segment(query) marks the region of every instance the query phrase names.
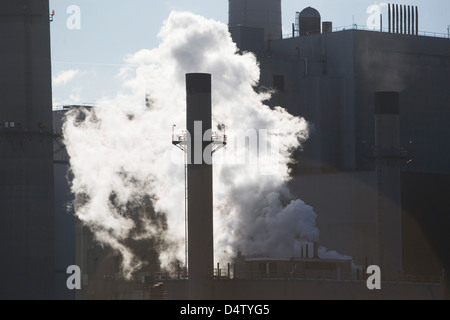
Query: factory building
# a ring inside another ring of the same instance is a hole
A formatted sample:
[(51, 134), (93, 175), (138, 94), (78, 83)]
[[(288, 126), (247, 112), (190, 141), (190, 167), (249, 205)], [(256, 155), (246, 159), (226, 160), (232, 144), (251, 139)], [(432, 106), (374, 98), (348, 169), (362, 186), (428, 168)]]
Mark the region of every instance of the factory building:
[[(446, 209), (449, 203), (444, 191), (450, 187), (450, 151), (441, 147), (450, 133), (446, 124), (450, 116), (447, 106), (450, 59), (450, 44), (448, 39), (417, 36), (418, 10), (409, 8), (411, 23), (394, 13), (401, 7), (389, 4), (389, 32), (367, 31), (354, 29), (334, 31), (330, 21), (323, 21), (318, 10), (309, 7), (297, 13), (290, 37), (281, 36), (281, 1), (230, 0), (229, 31), (239, 50), (254, 52), (261, 66), (260, 90), (275, 90), (268, 105), (285, 107), (290, 113), (305, 118), (311, 125), (311, 138), (293, 156), (291, 191), (313, 208), (318, 215), (319, 243), (306, 245), (304, 250), (284, 259), (238, 256), (234, 261), (221, 261), (214, 267), (212, 259), (213, 242), (211, 201), (195, 201), (191, 199), (210, 199), (211, 183), (203, 183), (200, 189), (198, 181), (211, 181), (210, 169), (206, 164), (191, 167), (188, 207), (190, 237), (189, 266), (197, 266), (186, 275), (183, 270), (174, 278), (156, 273), (141, 291), (140, 297), (174, 299), (315, 299), (440, 299), (445, 297), (444, 271), (449, 265)], [(208, 80), (211, 75), (191, 74), (186, 77), (188, 104), (187, 127), (193, 127), (193, 121), (210, 117), (211, 109)], [(93, 298), (97, 295), (115, 298), (128, 296), (133, 287), (118, 286), (120, 276), (113, 271), (104, 273), (104, 269), (87, 267), (84, 298)], [(365, 269), (374, 263), (382, 268), (383, 291), (377, 293), (367, 290)], [(78, 252), (88, 264), (101, 259), (105, 266), (112, 264), (99, 249), (89, 238), (83, 237), (85, 250)], [(318, 246), (335, 250), (352, 260), (337, 260), (322, 258), (317, 253)], [(184, 140), (173, 139), (177, 147)], [(96, 251), (95, 258), (87, 253)]]
[[(64, 114), (74, 108), (90, 109), (85, 106), (71, 106), (52, 112), (49, 13), (48, 0), (0, 1), (0, 38), (9, 45), (2, 47), (0, 87), (0, 248), (0, 298), (53, 299), (186, 299), (444, 299), (446, 294), (445, 272), (450, 266), (448, 209), (450, 205), (446, 191), (450, 189), (450, 149), (444, 147), (450, 134), (449, 119), (450, 39), (418, 36), (419, 8), (389, 5), (388, 32), (367, 31), (354, 29), (335, 31), (330, 21), (324, 21), (316, 9), (309, 7), (297, 13), (290, 37), (282, 36), (281, 0), (229, 0), (229, 31), (239, 50), (254, 52), (261, 66), (260, 90), (275, 90), (268, 105), (285, 107), (290, 113), (305, 118), (311, 125), (311, 138), (293, 156), (291, 191), (314, 209), (318, 216), (319, 243), (306, 244), (303, 251), (281, 259), (240, 256), (213, 266), (213, 245), (212, 166), (206, 163), (196, 163), (188, 167), (189, 265), (188, 278), (181, 267), (178, 277), (168, 278), (161, 274), (158, 265), (151, 265), (139, 272), (133, 281), (127, 281), (120, 276), (120, 256), (98, 245), (89, 230), (74, 218), (71, 205), (69, 161), (61, 135)], [(186, 78), (187, 104), (187, 129), (191, 131), (195, 121), (203, 121), (209, 129), (211, 116), (211, 74), (188, 74)], [(75, 264), (82, 268), (82, 290), (76, 293), (65, 291), (66, 267)], [(367, 290), (364, 269), (374, 263), (382, 268), (383, 291)], [(157, 262), (157, 253), (150, 241), (135, 248), (138, 253)], [(334, 250), (352, 259), (338, 260), (319, 257), (318, 246)], [(210, 143), (224, 144), (226, 136), (215, 141), (212, 136)], [(203, 152), (208, 145), (193, 141)], [(151, 202), (142, 205), (152, 211)]]
[[(448, 190), (450, 186), (450, 149), (445, 147), (450, 131), (448, 124), (450, 117), (449, 101), (450, 51), (450, 39), (418, 36), (419, 12), (417, 7), (389, 4), (389, 14), (386, 20), (389, 32), (367, 31), (354, 28), (334, 32), (330, 21), (323, 22), (320, 13), (311, 6), (297, 12), (291, 34), (281, 39), (267, 38), (267, 23), (235, 24), (234, 11), (230, 9), (229, 30), (240, 51), (251, 51), (257, 56), (261, 69), (260, 87), (276, 91), (268, 104), (272, 106), (283, 106), (292, 114), (304, 117), (311, 125), (311, 135), (303, 149), (295, 154), (297, 162), (292, 168), (293, 181), (290, 188), (301, 199), (314, 208), (317, 214), (321, 245), (352, 257), (357, 265), (379, 264), (386, 267), (385, 279), (399, 280), (405, 277), (421, 277), (439, 278), (450, 265), (449, 238), (442, 225), (448, 226), (448, 202), (439, 190)], [(280, 2), (267, 0), (256, 3), (244, 0), (249, 16)], [(274, 18), (269, 21), (279, 20), (279, 12), (273, 9)], [(236, 1), (230, 1), (230, 8), (236, 6)]]

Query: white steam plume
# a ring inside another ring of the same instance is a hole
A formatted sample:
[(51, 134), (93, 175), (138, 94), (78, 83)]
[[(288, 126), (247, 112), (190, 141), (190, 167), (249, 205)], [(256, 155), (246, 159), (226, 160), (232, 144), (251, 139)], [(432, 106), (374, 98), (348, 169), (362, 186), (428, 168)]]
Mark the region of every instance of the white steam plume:
[[(127, 57), (126, 64), (140, 66), (136, 68), (121, 68), (120, 75), (124, 81), (123, 90), (112, 98), (105, 98), (97, 102), (95, 111), (82, 114), (75, 110), (68, 114), (64, 127), (64, 136), (70, 158), (71, 169), (74, 175), (72, 190), (77, 196), (75, 207), (77, 216), (92, 229), (101, 243), (108, 245), (122, 254), (124, 274), (129, 277), (145, 262), (138, 259), (127, 241), (158, 238), (160, 245), (160, 260), (163, 268), (168, 268), (175, 259), (184, 260), (184, 173), (182, 152), (171, 145), (172, 124), (185, 129), (186, 106), (185, 73), (211, 73), (213, 78), (213, 113), (215, 126), (225, 125), (229, 143), (227, 147), (218, 152), (215, 159), (215, 248), (217, 261), (221, 261), (239, 252), (248, 255), (277, 256), (292, 256), (297, 241), (318, 241), (319, 234), (313, 209), (299, 200), (293, 199), (285, 184), (289, 175), (288, 167), (291, 151), (299, 147), (308, 137), (308, 125), (304, 119), (292, 116), (282, 108), (271, 109), (264, 104), (271, 94), (254, 92), (259, 80), (260, 72), (256, 58), (251, 53), (239, 54), (225, 24), (185, 12), (172, 12), (159, 33), (161, 44), (154, 50), (142, 50)], [(250, 146), (256, 135), (257, 148), (246, 148), (242, 135), (247, 135)], [(141, 204), (148, 198), (155, 211), (149, 215), (147, 207)], [(249, 161), (256, 149), (260, 153), (256, 161)], [(147, 107), (144, 100), (147, 93), (149, 102)]]

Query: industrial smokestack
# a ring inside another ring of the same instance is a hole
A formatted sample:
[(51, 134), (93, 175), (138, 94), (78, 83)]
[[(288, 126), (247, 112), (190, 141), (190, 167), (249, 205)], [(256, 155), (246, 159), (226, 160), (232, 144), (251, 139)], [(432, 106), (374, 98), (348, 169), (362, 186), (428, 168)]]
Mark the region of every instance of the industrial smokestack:
[(309, 259), (309, 244), (306, 244), (306, 248), (305, 246), (306, 249), (305, 258)]
[(319, 255), (318, 252), (319, 248), (319, 244), (316, 242), (314, 242), (313, 247), (314, 251), (313, 252), (313, 259), (319, 259)]
[(378, 228), (379, 246), (379, 264), (384, 276), (388, 279), (396, 279), (398, 276), (398, 272), (402, 270), (402, 235), (401, 216), (400, 193), (400, 167), (404, 159), (401, 157), (399, 138), (399, 94), (396, 92), (377, 92), (375, 95), (375, 128), (377, 195)]
[(332, 22), (328, 21), (324, 21), (322, 24), (322, 32), (325, 33), (331, 33), (332, 31)]
[(2, 0), (0, 4), (0, 57), (0, 95), (1, 99), (0, 118), (0, 299), (53, 299), (54, 277), (54, 250), (53, 148), (51, 72), (49, 5), (48, 0)]
[(187, 151), (188, 222), (188, 298), (194, 300), (206, 300), (212, 298), (212, 285), (214, 261), (213, 234), (213, 168), (211, 163), (212, 151), (209, 146), (212, 140), (211, 133), (212, 119), (211, 74), (192, 73), (186, 75), (187, 106), (187, 130), (190, 135), (190, 144)]

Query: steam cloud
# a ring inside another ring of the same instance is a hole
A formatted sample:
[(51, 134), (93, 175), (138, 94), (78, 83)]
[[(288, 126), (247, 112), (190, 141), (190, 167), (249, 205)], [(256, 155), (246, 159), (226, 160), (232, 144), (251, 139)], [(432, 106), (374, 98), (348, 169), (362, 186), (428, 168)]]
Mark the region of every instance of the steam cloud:
[[(76, 196), (74, 204), (76, 215), (95, 233), (97, 240), (121, 253), (123, 272), (128, 278), (146, 262), (136, 256), (130, 243), (149, 238), (158, 246), (160, 262), (163, 268), (169, 269), (174, 260), (184, 260), (184, 157), (181, 151), (171, 145), (172, 124), (181, 129), (185, 127), (186, 106), (185, 73), (211, 73), (213, 77), (213, 120), (216, 127), (221, 128), (225, 125), (229, 146), (215, 154), (215, 248), (217, 261), (224, 261), (238, 252), (251, 256), (257, 255), (270, 257), (291, 256), (302, 241), (318, 241), (319, 232), (316, 226), (316, 215), (311, 207), (292, 197), (285, 184), (289, 177), (290, 154), (308, 138), (308, 124), (304, 119), (292, 116), (281, 107), (272, 109), (263, 103), (270, 97), (270, 92), (255, 92), (261, 74), (256, 58), (250, 53), (239, 54), (225, 24), (185, 12), (172, 12), (160, 31), (160, 46), (151, 50), (142, 50), (126, 57), (126, 64), (140, 67), (123, 67), (118, 75), (123, 79), (123, 89), (114, 97), (107, 97), (97, 102), (94, 110), (73, 110), (67, 114), (63, 130), (73, 176), (72, 190)], [(246, 147), (255, 132), (259, 146), (255, 149)], [(260, 150), (256, 161), (235, 161), (241, 159), (247, 159)], [(268, 152), (264, 153), (262, 146), (268, 146)], [(265, 129), (270, 134), (262, 135)]]

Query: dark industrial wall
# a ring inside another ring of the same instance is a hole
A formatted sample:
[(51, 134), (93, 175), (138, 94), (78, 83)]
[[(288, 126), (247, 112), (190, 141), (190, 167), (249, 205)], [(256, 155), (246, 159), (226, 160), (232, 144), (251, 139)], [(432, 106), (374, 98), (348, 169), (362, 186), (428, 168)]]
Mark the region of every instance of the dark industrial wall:
[(448, 274), (450, 267), (450, 199), (448, 195), (450, 188), (450, 175), (446, 175), (430, 173), (408, 172), (403, 172), (401, 176), (402, 190), (402, 197), (403, 243), (404, 250), (403, 255), (405, 273), (419, 277), (433, 276), (438, 278), (442, 276), (444, 268)]
[(296, 156), (299, 160), (298, 173), (309, 173), (334, 172), (354, 170), (355, 166), (355, 136), (354, 73), (353, 34), (351, 31), (294, 38), (269, 42), (266, 53), (260, 60), (261, 64), (261, 87), (273, 88), (275, 78), (282, 76), (284, 80), (284, 91), (277, 90), (269, 102), (271, 106), (283, 105), (291, 114), (304, 117), (309, 123), (311, 127), (310, 138), (305, 142), (302, 152)]
[(450, 75), (450, 40), (440, 38), (358, 31), (354, 31), (355, 35), (355, 86), (356, 118), (355, 122), (357, 159), (358, 166), (366, 166), (367, 160), (365, 143), (373, 139), (373, 100), (371, 96), (376, 91), (398, 91), (400, 95), (400, 144), (407, 151), (412, 160), (407, 167), (407, 170), (450, 173), (450, 149), (444, 147), (450, 135), (450, 110), (448, 103), (450, 99), (449, 83)]
[(450, 40), (446, 39), (355, 30), (336, 32), (267, 42), (265, 54), (257, 54), (261, 64), (261, 88), (278, 88), (279, 79), (283, 77), (283, 90), (277, 90), (269, 102), (271, 106), (281, 105), (293, 114), (304, 117), (312, 127), (310, 138), (296, 155), (299, 164), (293, 165), (293, 192), (313, 207), (318, 215), (321, 243), (344, 254), (353, 256), (359, 264), (363, 264), (366, 255), (370, 263), (377, 254), (374, 235), (376, 229), (375, 212), (376, 189), (374, 151), (375, 144), (374, 93), (380, 91), (399, 91), (400, 107), (399, 123), (400, 131), (400, 146), (411, 159), (401, 170), (435, 173), (448, 173), (450, 169), (450, 148), (445, 148), (450, 132), (449, 84), (450, 74)]
[(19, 298), (24, 299), (50, 299), (54, 297), (54, 230), (52, 113), (51, 70), (49, 17), (48, 0), (6, 0), (0, 2), (0, 89), (0, 274), (0, 298), (7, 299)]
[[(275, 279), (273, 280), (218, 280), (214, 281), (214, 292), (210, 300), (225, 300), (229, 301), (250, 300), (258, 300), (261, 302), (275, 300), (282, 300), (286, 301), (291, 300), (445, 300), (445, 289), (443, 285), (439, 284), (391, 283), (382, 283), (382, 290), (368, 290), (365, 281), (338, 281)], [(184, 281), (166, 281), (164, 284), (164, 290), (168, 300), (183, 300), (187, 298), (183, 289), (185, 285)]]
[(359, 172), (352, 173), (304, 175), (299, 179), (293, 180), (290, 184), (293, 194), (312, 206), (317, 215), (317, 225), (320, 232), (320, 245), (330, 250), (334, 250), (345, 256), (351, 256), (356, 265), (363, 267), (368, 263), (373, 263), (376, 259), (378, 252), (377, 236), (376, 227), (377, 223), (376, 206), (377, 194), (375, 185), (376, 177), (374, 172)]
[(259, 55), (261, 64), (261, 87), (274, 88), (274, 76), (284, 76), (285, 89), (275, 94), (269, 105), (282, 105), (295, 115), (303, 116), (313, 127), (310, 138), (306, 143), (300, 157), (305, 167), (313, 169), (322, 168), (328, 171), (332, 168), (339, 170), (373, 170), (374, 121), (374, 109), (373, 94), (378, 91), (397, 91), (400, 95), (400, 109), (401, 145), (409, 152), (413, 159), (408, 168), (423, 171), (446, 172), (450, 170), (450, 150), (442, 147), (450, 133), (450, 109), (448, 105), (450, 93), (447, 89), (450, 77), (450, 40), (446, 39), (355, 30), (337, 32), (268, 42), (265, 55)]

